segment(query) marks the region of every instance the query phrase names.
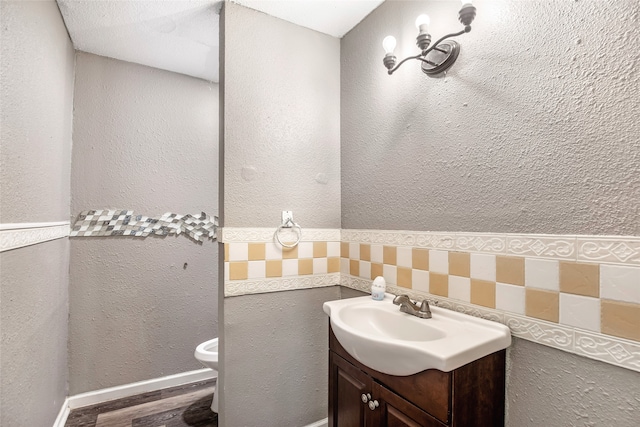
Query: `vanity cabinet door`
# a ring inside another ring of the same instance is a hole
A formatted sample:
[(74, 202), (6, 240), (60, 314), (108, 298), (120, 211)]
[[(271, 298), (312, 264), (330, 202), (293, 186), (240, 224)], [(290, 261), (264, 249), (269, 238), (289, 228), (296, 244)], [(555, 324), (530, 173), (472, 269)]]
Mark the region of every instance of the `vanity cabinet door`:
[(446, 425), (438, 421), (433, 417), (408, 401), (379, 384), (374, 382), (373, 387), (373, 398), (379, 403), (379, 407), (375, 411), (377, 414), (376, 426), (385, 427), (446, 427)]
[(368, 403), (363, 401), (363, 396), (371, 395), (373, 382), (370, 376), (366, 374), (332, 352), (329, 352), (329, 363), (330, 367), (329, 386), (329, 426), (334, 427), (358, 427), (371, 426), (371, 412), (367, 404)]

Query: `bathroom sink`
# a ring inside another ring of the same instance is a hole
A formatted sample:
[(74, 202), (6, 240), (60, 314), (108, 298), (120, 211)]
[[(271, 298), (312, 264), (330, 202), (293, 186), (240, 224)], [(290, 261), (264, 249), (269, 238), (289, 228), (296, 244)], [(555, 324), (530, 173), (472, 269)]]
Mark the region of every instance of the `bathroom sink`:
[(495, 352), (507, 348), (511, 343), (510, 330), (505, 325), (437, 307), (431, 307), (432, 319), (424, 319), (402, 312), (392, 302), (394, 295), (386, 294), (383, 301), (375, 301), (369, 296), (325, 302), (322, 309), (329, 315), (333, 332), (340, 343), (351, 356), (368, 367), (387, 374), (404, 376), (414, 374), (427, 369), (437, 369), (441, 371), (448, 372)]

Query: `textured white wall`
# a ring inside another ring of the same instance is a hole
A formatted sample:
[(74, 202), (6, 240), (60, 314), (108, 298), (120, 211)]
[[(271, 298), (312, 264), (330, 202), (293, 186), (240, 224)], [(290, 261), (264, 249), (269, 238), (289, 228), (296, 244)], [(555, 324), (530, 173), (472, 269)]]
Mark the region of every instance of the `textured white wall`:
[(33, 2), (1, 1), (2, 21), (1, 66), (1, 123), (0, 130), (2, 141), (0, 161), (0, 219), (1, 223), (67, 221), (69, 205), (69, 170), (71, 143), (72, 107), (74, 52), (55, 2), (51, 0)]
[(600, 0), (475, 1), (478, 13), (472, 32), (458, 38), (462, 46), (460, 56), (445, 78), (431, 79), (420, 71), (418, 61), (407, 62), (390, 77), (382, 64), (382, 38), (393, 33), (398, 40), (397, 56), (401, 58), (416, 53), (414, 19), (420, 13), (430, 13), (432, 24), (430, 29), (434, 39), (461, 27), (456, 18), (460, 4), (453, 1), (387, 1), (344, 37), (341, 44), (342, 196), (342, 227), (353, 228), (578, 234), (640, 234), (640, 120), (640, 76), (637, 71), (640, 60), (639, 1), (623, 0), (604, 4)]
[(507, 401), (507, 427), (535, 426), (615, 426), (636, 427), (640, 418), (640, 373), (602, 363), (558, 350), (515, 338), (508, 352)]
[[(82, 210), (98, 208), (129, 208), (140, 214), (154, 216), (165, 212), (217, 214), (218, 170), (218, 85), (203, 80), (89, 54), (78, 52), (77, 58), (71, 191), (71, 211), (74, 218)], [(166, 237), (151, 236), (143, 239), (115, 237), (71, 239), (69, 346), (70, 395), (78, 393), (201, 368), (193, 356), (196, 345), (217, 335), (217, 242), (208, 241), (198, 245), (182, 235)]]
[[(25, 222), (56, 222), (68, 219), (73, 86), (74, 51), (55, 2), (51, 0), (34, 2), (0, 1), (0, 33), (0, 221), (4, 223)], [(52, 425), (66, 397), (67, 373), (68, 264), (69, 244), (67, 238), (0, 253), (0, 312), (1, 336), (0, 345), (2, 386), (0, 390), (0, 426), (45, 426)]]
[(339, 40), (234, 4), (228, 4), (225, 37), (227, 54), (224, 60), (224, 88), (226, 101), (224, 109), (225, 135), (224, 170), (225, 226), (242, 227), (275, 227), (280, 224), (281, 210), (293, 210), (295, 220), (303, 227), (336, 228), (340, 226), (340, 71)]
[[(340, 188), (339, 133), (340, 125), (339, 40), (234, 4), (226, 2), (221, 20), (222, 35), (221, 78), (224, 124), (224, 225), (242, 227), (278, 227), (282, 210), (293, 210), (295, 220), (303, 227), (336, 228), (340, 226)], [(322, 302), (338, 298), (338, 289), (311, 289), (305, 290), (228, 298), (224, 299), (224, 336), (221, 378), (224, 390), (221, 406), (221, 426), (263, 426), (306, 425), (326, 417), (327, 318), (321, 311)]]

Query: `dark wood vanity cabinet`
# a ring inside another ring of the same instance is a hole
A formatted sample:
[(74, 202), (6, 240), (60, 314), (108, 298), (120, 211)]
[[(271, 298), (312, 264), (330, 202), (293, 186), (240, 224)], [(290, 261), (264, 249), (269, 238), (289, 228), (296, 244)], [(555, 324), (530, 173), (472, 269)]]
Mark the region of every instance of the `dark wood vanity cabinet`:
[(494, 353), (450, 372), (427, 370), (411, 376), (391, 376), (366, 367), (350, 356), (337, 340), (330, 327), (329, 338), (329, 427), (336, 427), (487, 427), (504, 426), (505, 354), (505, 350)]

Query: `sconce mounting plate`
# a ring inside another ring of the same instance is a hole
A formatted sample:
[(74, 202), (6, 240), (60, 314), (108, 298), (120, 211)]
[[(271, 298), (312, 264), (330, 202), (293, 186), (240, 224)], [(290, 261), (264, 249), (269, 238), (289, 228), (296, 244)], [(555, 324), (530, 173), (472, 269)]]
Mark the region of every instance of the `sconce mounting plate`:
[(424, 73), (433, 77), (449, 69), (455, 62), (459, 54), (460, 44), (453, 40), (445, 40), (438, 44), (437, 48), (429, 52), (425, 58), (425, 59), (431, 63), (422, 62), (421, 68)]

